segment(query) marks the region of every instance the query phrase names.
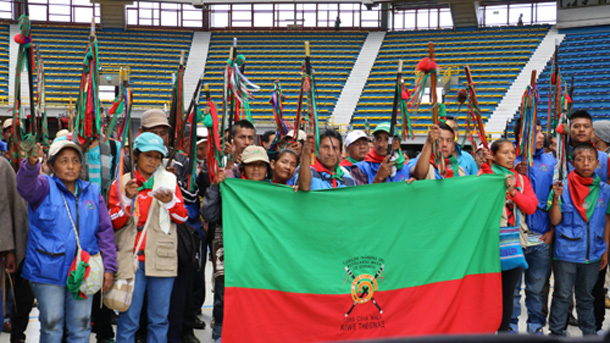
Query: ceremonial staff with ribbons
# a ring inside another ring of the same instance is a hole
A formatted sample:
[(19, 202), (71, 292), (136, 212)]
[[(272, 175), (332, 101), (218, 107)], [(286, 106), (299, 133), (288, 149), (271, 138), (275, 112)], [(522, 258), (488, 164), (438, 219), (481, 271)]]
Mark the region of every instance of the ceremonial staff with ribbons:
[(275, 121), (277, 126), (277, 132), (275, 137), (274, 142), (278, 142), (288, 133), (289, 127), (285, 121), (283, 117), (283, 102), (285, 97), (282, 93), (281, 85), (279, 80), (274, 80), (274, 87), (272, 95), (269, 101), (272, 107), (273, 112)]
[(207, 153), (206, 156), (209, 176), (212, 184), (216, 181), (220, 164), (223, 149), (221, 143), (219, 135), (219, 130), (218, 115), (216, 107), (211, 97), (208, 84), (205, 84), (204, 89), (207, 105), (207, 113), (204, 118), (204, 124), (208, 129)]
[(101, 68), (99, 61), (97, 37), (95, 31), (95, 19), (92, 17), (90, 36), (90, 41), (87, 47), (85, 57), (83, 61), (83, 69), (81, 79), (79, 95), (76, 105), (75, 132), (80, 143), (87, 145), (93, 140), (98, 138), (101, 131), (101, 121), (99, 93), (99, 72)]
[[(184, 91), (183, 86), (185, 63), (185, 51), (181, 50), (178, 69), (174, 76), (172, 91), (172, 96), (169, 114), (169, 124), (172, 128), (169, 137), (169, 144), (173, 149), (170, 154), (171, 154), (169, 160), (172, 159), (175, 152), (183, 146), (184, 140), (182, 121), (184, 114)], [(168, 161), (167, 166), (170, 166), (170, 161)]]
[(305, 96), (309, 119), (308, 117), (309, 125), (305, 127), (307, 133), (311, 132), (314, 139), (314, 144), (312, 147), (311, 155), (312, 161), (319, 152), (320, 136), (317, 110), (316, 91), (316, 86), (313, 68), (311, 64), (310, 45), (309, 41), (305, 41), (305, 59), (302, 68), (302, 74), (301, 87), (297, 107), (297, 111), (294, 128), (295, 132), (294, 140), (298, 142), (299, 140), (299, 133), (301, 117), (301, 113), (303, 108), (303, 99)]
[(48, 126), (48, 119), (46, 109), (46, 86), (44, 68), (44, 62), (41, 56), (40, 49), (37, 45), (36, 54), (37, 68), (36, 91), (37, 95), (36, 102), (37, 115), (40, 120), (40, 131), (41, 135), (39, 135), (42, 144), (45, 149), (50, 146), (50, 142)]
[[(192, 121), (193, 116), (198, 112), (197, 105), (199, 98), (201, 87), (203, 80), (204, 74), (201, 74), (200, 78), (199, 78), (192, 97), (186, 112), (179, 118), (178, 123), (178, 127), (182, 128), (181, 131), (176, 133), (178, 138), (174, 142), (174, 147), (170, 153), (168, 159), (167, 166), (171, 166), (171, 164), (174, 159), (176, 153), (178, 153), (178, 150), (186, 150), (184, 144), (185, 141), (184, 136), (184, 132), (188, 121)], [(194, 135), (193, 131), (196, 131), (196, 127), (195, 129), (191, 126), (191, 139), (195, 135), (194, 137), (196, 142), (196, 132)], [(177, 145), (176, 142), (182, 142), (182, 145)], [(194, 167), (189, 164), (189, 169)], [(193, 141), (190, 142), (192, 148)], [(196, 143), (195, 145), (195, 151), (196, 149)], [(196, 161), (196, 154), (195, 156), (194, 156)], [(196, 169), (196, 163), (195, 166)]]
[[(398, 67), (396, 79), (395, 91), (393, 103), (392, 113), (390, 125), (390, 129), (388, 141), (388, 149), (387, 156), (392, 156), (393, 150), (393, 144), (395, 133), (395, 129), (397, 117), (398, 108), (402, 93), (402, 74), (403, 60), (398, 60)], [(405, 129), (403, 126), (403, 136)]]
[(520, 133), (518, 138), (517, 155), (521, 155), (523, 163), (527, 166), (533, 166), (533, 159), (535, 151), (536, 133), (537, 106), (538, 100), (538, 91), (536, 87), (536, 70), (532, 70), (530, 85), (527, 86), (522, 98), (520, 122), (521, 122)]
[[(19, 19), (19, 33), (15, 35), (14, 40), (19, 45), (15, 77), (15, 93), (14, 93), (12, 134), (9, 140), (8, 150), (12, 153), (11, 162), (14, 168), (17, 169), (22, 157), (26, 158), (34, 154), (38, 130), (39, 132), (36, 116), (34, 90), (33, 78), (34, 62), (32, 50), (32, 43), (31, 24), (29, 18), (29, 5), (27, 0), (23, 0), (23, 14)], [(27, 71), (29, 91), (30, 103), (29, 127), (22, 128), (23, 123), (22, 120), (26, 118), (23, 113), (21, 90), (21, 76), (25, 65)], [(21, 156), (21, 150), (25, 151), (26, 156)]]

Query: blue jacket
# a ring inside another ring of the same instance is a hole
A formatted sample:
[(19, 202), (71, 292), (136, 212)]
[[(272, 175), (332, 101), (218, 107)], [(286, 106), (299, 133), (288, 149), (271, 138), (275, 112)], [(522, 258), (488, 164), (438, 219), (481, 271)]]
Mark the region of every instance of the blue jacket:
[(79, 233), (80, 243), (83, 249), (93, 256), (99, 252), (97, 234), (99, 227), (99, 186), (79, 179), (77, 183), (78, 189), (76, 197), (68, 191), (62, 182), (54, 176), (53, 177), (45, 176), (49, 182), (49, 192), (34, 210), (31, 203), (28, 207), (29, 223), (28, 240), (24, 265), (22, 274), (25, 279), (35, 282), (65, 286), (68, 273), (77, 251), (75, 236), (62, 196), (62, 192), (70, 209), (72, 218)]
[[(379, 169), (380, 163), (377, 163), (365, 161), (361, 161), (353, 165), (352, 169), (352, 173), (354, 173), (356, 168), (362, 171), (366, 175), (368, 182), (368, 184), (372, 184)], [(401, 169), (396, 171), (396, 174), (392, 177), (388, 177), (386, 181), (389, 182), (394, 182), (405, 181), (410, 178), (410, 171), (406, 162)]]
[[(313, 169), (314, 168), (310, 166), (312, 175), (310, 191), (311, 190), (329, 189), (332, 188), (332, 179), (331, 175), (325, 172), (320, 173)], [(342, 179), (337, 179), (337, 188), (339, 188), (351, 186), (355, 186), (356, 184), (350, 173), (342, 166), (344, 174), (343, 174)], [(295, 171), (294, 177), (293, 178), (294, 180), (288, 183), (289, 185), (298, 184), (299, 167)]]
[[(552, 186), (555, 166), (557, 161), (551, 153), (544, 153), (544, 149), (538, 149), (533, 158), (534, 165), (528, 168), (528, 177), (538, 200), (538, 205), (535, 214), (526, 216), (526, 222), (529, 230), (539, 234), (543, 234), (549, 231), (550, 227), (549, 216), (547, 206), (547, 202)], [(523, 156), (518, 156), (515, 163), (520, 163)]]
[(471, 154), (463, 150), (460, 145), (456, 144), (455, 146), (457, 159), (460, 166), (463, 168), (467, 175), (476, 175), (478, 171), (478, 167), (474, 158)]
[(610, 198), (610, 186), (603, 182), (600, 183), (600, 190), (598, 199), (595, 210), (591, 218), (589, 223), (585, 222), (581, 215), (573, 205), (569, 190), (568, 184), (566, 181), (561, 199), (561, 203), (562, 221), (555, 228), (554, 259), (575, 263), (588, 263), (597, 261), (601, 258), (606, 249), (606, 244), (604, 240), (604, 231), (606, 220), (606, 214)]
[[(599, 163), (596, 169), (595, 168), (595, 173), (599, 176), (602, 182), (607, 183), (608, 181), (608, 154), (599, 150), (597, 151)], [(575, 169), (572, 165), (571, 161), (568, 163), (569, 167), (568, 166), (569, 171), (567, 172), (570, 172)], [(570, 153), (572, 149), (573, 148), (570, 148)]]

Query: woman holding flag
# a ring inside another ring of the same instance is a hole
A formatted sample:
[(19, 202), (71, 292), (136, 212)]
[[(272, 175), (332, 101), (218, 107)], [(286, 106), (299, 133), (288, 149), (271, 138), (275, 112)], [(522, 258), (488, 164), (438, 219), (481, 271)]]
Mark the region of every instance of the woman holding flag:
[(119, 314), (116, 339), (120, 342), (133, 342), (139, 326), (140, 314), (144, 300), (144, 295), (147, 294), (148, 300), (147, 314), (148, 318), (148, 342), (166, 342), (169, 325), (168, 318), (170, 298), (174, 280), (178, 269), (176, 224), (185, 222), (188, 216), (184, 206), (183, 197), (174, 174), (160, 167), (165, 151), (163, 140), (158, 136), (149, 132), (143, 132), (135, 139), (133, 155), (136, 164), (133, 176), (127, 173), (114, 182), (111, 188), (109, 200), (110, 214), (115, 231), (119, 271), (116, 278), (127, 279), (133, 277), (133, 258), (137, 255), (138, 267), (135, 273), (135, 283), (131, 305), (127, 311)]

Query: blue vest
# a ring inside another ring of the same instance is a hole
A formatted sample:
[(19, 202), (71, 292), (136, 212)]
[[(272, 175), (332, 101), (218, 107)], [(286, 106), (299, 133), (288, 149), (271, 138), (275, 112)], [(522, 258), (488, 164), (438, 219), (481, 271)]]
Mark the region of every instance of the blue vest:
[[(549, 231), (550, 227), (549, 222), (549, 217), (547, 207), (547, 202), (552, 186), (555, 165), (557, 161), (551, 153), (544, 153), (543, 148), (535, 152), (533, 159), (534, 165), (528, 168), (528, 177), (538, 200), (538, 204), (536, 212), (532, 215), (527, 215), (526, 222), (529, 230), (536, 233), (543, 234)], [(518, 156), (515, 163), (520, 163), (523, 156)]]
[(555, 228), (554, 258), (563, 261), (578, 263), (584, 263), (595, 262), (601, 258), (606, 249), (606, 245), (604, 239), (604, 231), (606, 220), (606, 213), (610, 199), (610, 186), (605, 183), (600, 183), (600, 191), (595, 210), (591, 218), (589, 223), (585, 222), (581, 215), (573, 205), (567, 182), (565, 182), (563, 193), (561, 199), (562, 221)]
[[(608, 181), (608, 154), (604, 152), (598, 150), (597, 152), (599, 163), (596, 169), (595, 168), (595, 173), (599, 176), (601, 181), (605, 183), (609, 182)], [(569, 171), (567, 172), (570, 172), (575, 169), (572, 165), (571, 161), (568, 163), (569, 167), (568, 166)], [(573, 149), (570, 149), (570, 154), (572, 150)]]
[(100, 186), (78, 179), (78, 196), (76, 197), (69, 192), (60, 180), (55, 177), (46, 176), (49, 182), (49, 191), (47, 195), (34, 212), (30, 204), (28, 207), (29, 229), (25, 260), (22, 274), (25, 279), (35, 282), (65, 286), (68, 273), (77, 251), (75, 236), (62, 196), (62, 192), (70, 209), (72, 218), (79, 232), (80, 243), (83, 249), (92, 255), (99, 253), (96, 235), (99, 229), (99, 202)]
[[(313, 169), (314, 168), (310, 166), (312, 175), (311, 186), (311, 190), (328, 189), (332, 188), (332, 176), (325, 172), (320, 173)], [(341, 179), (337, 179), (337, 188), (345, 187), (350, 186), (355, 186), (355, 182), (349, 172), (342, 166), (344, 173)]]
[[(365, 161), (361, 161), (353, 165), (356, 167), (367, 175), (368, 184), (372, 184), (379, 169), (380, 163), (377, 163)], [(406, 162), (401, 169), (396, 171), (396, 174), (392, 177), (388, 177), (386, 181), (389, 182), (395, 182), (404, 181), (408, 180), (410, 176), (410, 171)]]

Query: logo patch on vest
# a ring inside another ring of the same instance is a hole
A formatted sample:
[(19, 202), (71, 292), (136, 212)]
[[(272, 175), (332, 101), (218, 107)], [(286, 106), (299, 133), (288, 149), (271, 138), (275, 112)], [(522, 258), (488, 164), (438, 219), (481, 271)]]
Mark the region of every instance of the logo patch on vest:
[(96, 208), (96, 207), (93, 201), (89, 200), (87, 200), (83, 203), (83, 207), (86, 209), (91, 210), (95, 210)]
[(605, 203), (603, 199), (604, 198), (599, 198), (597, 203), (597, 207), (603, 208), (605, 207)]
[(541, 164), (539, 168), (540, 170), (544, 172), (548, 171), (548, 166), (545, 164)]

